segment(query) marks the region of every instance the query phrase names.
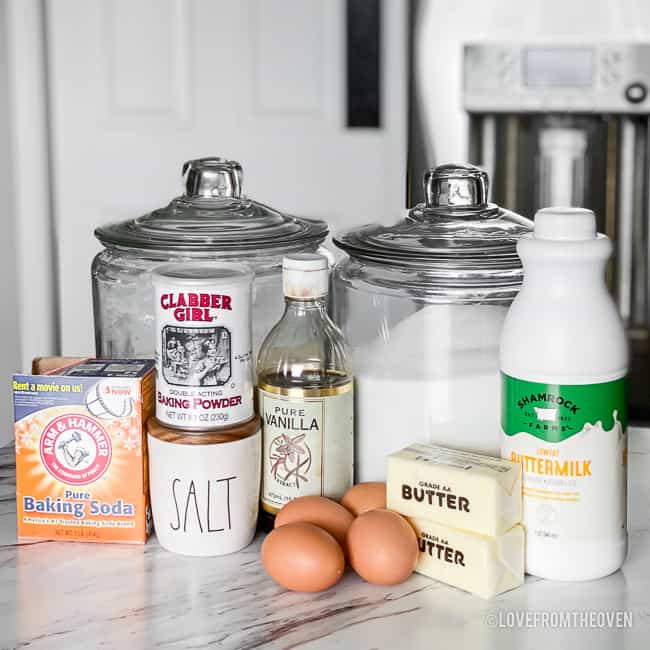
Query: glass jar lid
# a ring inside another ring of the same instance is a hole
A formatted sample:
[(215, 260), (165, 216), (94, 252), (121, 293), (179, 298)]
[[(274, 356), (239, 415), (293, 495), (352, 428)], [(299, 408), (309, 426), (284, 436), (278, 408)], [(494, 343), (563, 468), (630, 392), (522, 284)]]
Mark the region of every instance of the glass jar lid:
[(425, 202), (413, 207), (405, 219), (392, 226), (371, 224), (348, 230), (335, 236), (334, 243), (354, 258), (383, 264), (416, 267), (449, 282), (456, 278), (463, 284), (483, 283), (512, 285), (521, 281), (521, 263), (516, 251), (516, 242), (524, 234), (532, 230), (533, 222), (515, 213), (488, 202), (488, 176), (484, 171), (472, 166), (448, 164), (427, 171), (424, 178)]
[(322, 243), (328, 235), (328, 227), (324, 221), (289, 216), (244, 196), (242, 192), (242, 166), (237, 162), (216, 157), (187, 161), (182, 168), (185, 194), (174, 199), (167, 206), (133, 219), (100, 227), (95, 230), (95, 235), (104, 246), (149, 250), (183, 252), (281, 253), (299, 250)]

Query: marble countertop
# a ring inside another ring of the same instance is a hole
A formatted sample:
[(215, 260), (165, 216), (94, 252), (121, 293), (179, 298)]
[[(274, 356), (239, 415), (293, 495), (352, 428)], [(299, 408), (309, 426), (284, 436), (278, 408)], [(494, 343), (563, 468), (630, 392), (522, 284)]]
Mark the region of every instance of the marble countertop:
[[(415, 574), (402, 585), (388, 588), (366, 584), (349, 570), (339, 584), (324, 593), (312, 595), (287, 592), (273, 583), (264, 572), (259, 559), (260, 536), (243, 552), (216, 558), (190, 558), (171, 554), (160, 548), (154, 537), (145, 547), (51, 542), (16, 542), (13, 449), (0, 449), (0, 648), (130, 648), (280, 648), (407, 648), (411, 650), (454, 647), (516, 649), (562, 647), (616, 650), (647, 648), (650, 637), (650, 430), (637, 429), (630, 432), (629, 497), (630, 552), (622, 570), (604, 579), (586, 583), (557, 583), (528, 577), (525, 586), (487, 601)], [(558, 618), (562, 612), (574, 613), (569, 625)]]

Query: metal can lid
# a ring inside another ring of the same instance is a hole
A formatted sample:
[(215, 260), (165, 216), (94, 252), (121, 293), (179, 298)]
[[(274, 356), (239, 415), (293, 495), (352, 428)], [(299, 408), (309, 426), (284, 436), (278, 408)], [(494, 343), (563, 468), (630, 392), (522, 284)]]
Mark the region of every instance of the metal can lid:
[(208, 261), (204, 262), (187, 262), (169, 263), (156, 267), (152, 272), (152, 282), (157, 283), (172, 283), (178, 286), (188, 286), (192, 287), (207, 286), (221, 282), (251, 284), (253, 277), (253, 271), (249, 266), (243, 263), (215, 262)]

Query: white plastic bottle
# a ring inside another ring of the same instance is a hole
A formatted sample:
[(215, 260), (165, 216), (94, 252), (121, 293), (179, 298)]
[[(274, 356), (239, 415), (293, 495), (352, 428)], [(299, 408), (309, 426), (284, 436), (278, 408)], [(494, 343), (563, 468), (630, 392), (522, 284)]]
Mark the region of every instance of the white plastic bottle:
[(517, 246), (526, 273), (523, 285), (506, 318), (501, 339), (502, 399), (502, 457), (522, 462), (524, 471), (524, 524), (526, 531), (526, 572), (554, 580), (586, 580), (606, 576), (620, 568), (627, 553), (626, 512), (626, 432), (627, 420), (625, 387), (628, 359), (627, 344), (623, 325), (605, 285), (605, 266), (612, 250), (610, 239), (596, 232), (595, 215), (589, 210), (574, 208), (547, 208), (537, 212), (533, 234), (522, 237)]

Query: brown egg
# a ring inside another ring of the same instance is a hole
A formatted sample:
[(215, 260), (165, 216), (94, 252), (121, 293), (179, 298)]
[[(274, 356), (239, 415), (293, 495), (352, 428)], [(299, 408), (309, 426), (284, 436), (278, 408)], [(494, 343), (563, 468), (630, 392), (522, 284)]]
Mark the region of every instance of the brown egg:
[(386, 509), (386, 484), (383, 482), (366, 482), (355, 485), (348, 490), (341, 500), (341, 504), (354, 515), (357, 516), (371, 510), (378, 509)]
[(275, 520), (275, 529), (290, 523), (299, 522), (311, 523), (327, 531), (343, 546), (345, 542), (345, 537), (348, 529), (354, 519), (353, 515), (345, 508), (333, 500), (319, 496), (307, 496), (296, 498), (286, 504), (277, 514)]
[(414, 570), (418, 556), (417, 536), (408, 522), (397, 513), (384, 509), (377, 509), (365, 513), (356, 518), (350, 527), (346, 538), (349, 562), (354, 570), (367, 582), (382, 585), (392, 585), (400, 583), (407, 579)]
[(264, 540), (261, 551), (263, 565), (270, 576), (276, 583), (292, 591), (307, 592), (316, 592), (324, 590), (338, 582), (344, 572), (345, 562), (341, 547), (331, 534), (310, 523), (290, 523), (275, 529)]

